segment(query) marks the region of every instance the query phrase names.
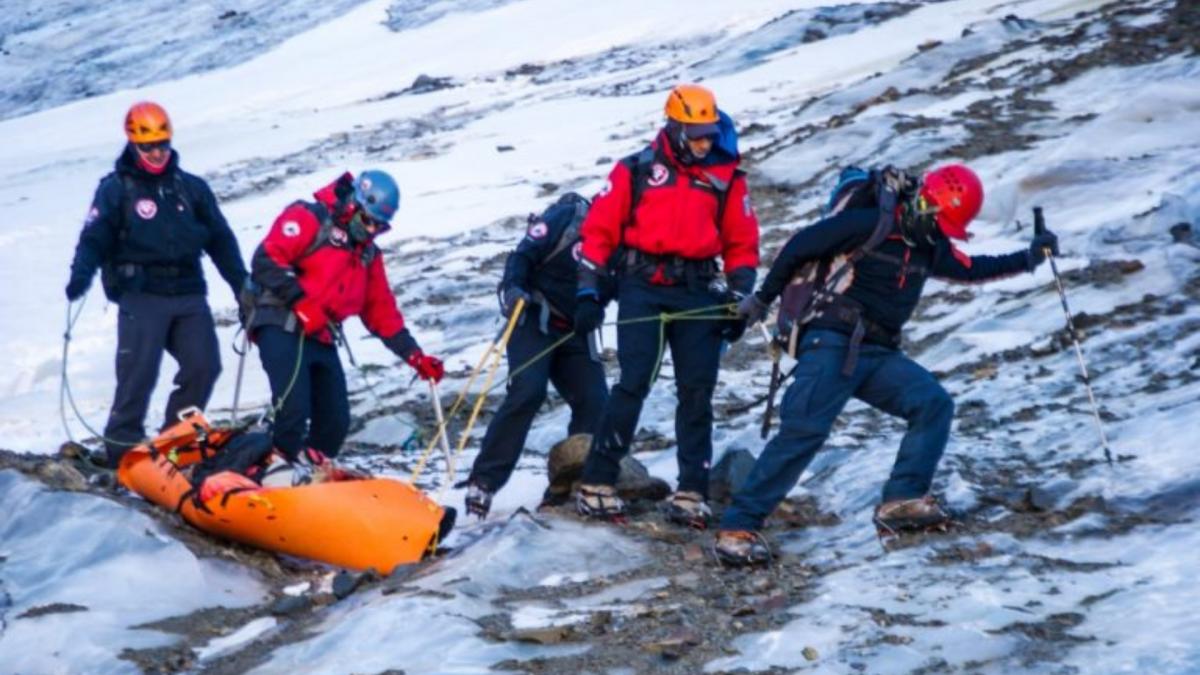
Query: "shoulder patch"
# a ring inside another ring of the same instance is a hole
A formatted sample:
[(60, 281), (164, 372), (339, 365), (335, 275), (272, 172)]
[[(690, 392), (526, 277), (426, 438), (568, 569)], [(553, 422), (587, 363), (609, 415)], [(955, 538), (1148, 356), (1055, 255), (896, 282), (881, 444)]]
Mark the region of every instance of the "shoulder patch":
[(156, 202), (150, 199), (142, 198), (135, 203), (135, 212), (143, 219), (148, 220), (152, 219), (156, 216), (158, 208)]
[(348, 243), (349, 237), (346, 231), (340, 227), (335, 226), (329, 229), (329, 239), (332, 244), (339, 247), (344, 246)]
[(576, 262), (580, 262), (582, 259), (582, 240), (574, 244), (572, 248), (571, 253), (573, 258)]
[(548, 226), (543, 222), (537, 221), (528, 228), (527, 235), (530, 239), (539, 240), (545, 237), (548, 233)]
[(85, 219), (84, 223), (85, 227), (92, 224), (99, 216), (100, 213), (98, 207), (93, 205), (90, 209)]
[(666, 183), (669, 177), (669, 171), (667, 167), (661, 163), (655, 162), (652, 167), (650, 175), (647, 180), (647, 185), (657, 187)]
[(283, 223), (281, 227), (281, 231), (284, 236), (291, 237), (299, 236), (301, 229), (299, 223), (290, 220)]

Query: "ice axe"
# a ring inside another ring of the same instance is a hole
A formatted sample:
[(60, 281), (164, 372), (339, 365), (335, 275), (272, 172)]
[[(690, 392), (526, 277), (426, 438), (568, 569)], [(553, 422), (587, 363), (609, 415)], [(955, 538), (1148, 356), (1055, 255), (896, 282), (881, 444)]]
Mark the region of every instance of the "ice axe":
[[(1091, 383), (1089, 372), (1086, 366), (1078, 334), (1074, 326), (1071, 312), (1069, 308), (1063, 283), (1060, 275), (1051, 248), (1045, 247), (1043, 252), (1051, 267), (1065, 316), (1068, 333), (1073, 343), (1083, 381), (1089, 400), (1101, 441), (1107, 463), (1111, 466), (1113, 461), (1111, 452)], [(1043, 211), (1040, 206), (1034, 206), (1033, 210), (1034, 220), (1034, 234), (1037, 236), (1046, 233), (1046, 226)]]
[(772, 360), (772, 369), (767, 396), (767, 406), (763, 418), (761, 428), (761, 438), (764, 440), (768, 438), (774, 411), (775, 398), (781, 383), (781, 351), (764, 324), (760, 321), (759, 326), (767, 342), (768, 350)]

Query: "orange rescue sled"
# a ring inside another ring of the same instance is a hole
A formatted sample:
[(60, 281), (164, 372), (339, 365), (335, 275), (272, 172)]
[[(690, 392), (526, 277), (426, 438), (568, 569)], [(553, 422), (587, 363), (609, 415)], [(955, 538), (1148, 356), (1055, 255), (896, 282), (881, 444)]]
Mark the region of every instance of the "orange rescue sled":
[(451, 527), (453, 516), (408, 482), (387, 478), (333, 481), (297, 487), (265, 487), (215, 494), (199, 508), (188, 494), (193, 486), (181, 470), (202, 460), (201, 443), (218, 448), (233, 434), (229, 429), (212, 428), (197, 409), (181, 413), (181, 421), (148, 443), (133, 448), (122, 457), (117, 474), (122, 485), (170, 511), (178, 510), (187, 522), (204, 531), (264, 549), (358, 570), (373, 568), (386, 575), (397, 565), (415, 562), (435, 548), (443, 521)]

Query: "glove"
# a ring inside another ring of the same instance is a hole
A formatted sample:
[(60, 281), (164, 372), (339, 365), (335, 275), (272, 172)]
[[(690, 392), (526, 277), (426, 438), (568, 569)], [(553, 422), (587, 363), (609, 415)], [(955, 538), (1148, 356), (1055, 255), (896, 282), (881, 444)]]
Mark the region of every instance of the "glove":
[(743, 336), (749, 325), (749, 321), (745, 318), (740, 316), (736, 316), (722, 321), (721, 334), (723, 340), (731, 344), (738, 341)]
[(293, 304), (293, 311), (301, 323), (305, 335), (312, 336), (318, 335), (327, 328), (329, 319), (323, 307), (316, 301), (308, 296), (303, 296)]
[(407, 362), (410, 366), (414, 368), (421, 379), (428, 381), (439, 382), (443, 379), (445, 371), (443, 363), (441, 360), (433, 356), (427, 355), (418, 349), (409, 355)]
[(1047, 230), (1039, 234), (1035, 235), (1031, 242), (1028, 253), (1030, 270), (1034, 269), (1045, 261), (1047, 248), (1055, 256), (1059, 255), (1058, 238), (1054, 233)]
[(91, 277), (72, 276), (66, 288), (66, 295), (69, 301), (73, 302), (83, 296), (89, 288), (91, 281)]
[(755, 293), (751, 293), (742, 299), (739, 303), (736, 311), (739, 317), (744, 317), (746, 321), (747, 325), (757, 323), (763, 321), (769, 308), (768, 304), (762, 302)]
[(598, 295), (594, 290), (590, 292), (580, 291), (574, 318), (574, 329), (577, 334), (585, 335), (599, 328), (603, 323), (605, 314), (604, 308), (599, 301)]
[(239, 323), (246, 329), (250, 317), (253, 315), (259, 291), (258, 285), (247, 276), (244, 282), (237, 294)]
[(500, 307), (501, 313), (506, 319), (510, 316), (518, 300), (525, 300), (527, 305), (530, 300), (530, 295), (523, 289), (515, 285), (509, 285), (502, 288), (500, 292)]

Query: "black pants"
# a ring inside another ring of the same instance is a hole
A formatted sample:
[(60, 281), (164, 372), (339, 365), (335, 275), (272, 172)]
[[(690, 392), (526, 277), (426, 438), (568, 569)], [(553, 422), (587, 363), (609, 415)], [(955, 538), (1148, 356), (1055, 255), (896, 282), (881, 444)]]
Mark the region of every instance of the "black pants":
[(158, 379), (163, 352), (169, 353), (178, 363), (179, 370), (174, 379), (175, 388), (167, 401), (163, 428), (175, 424), (178, 411), (190, 406), (206, 407), (221, 369), (218, 342), (211, 312), (203, 295), (165, 296), (136, 292), (122, 294), (119, 303), (116, 367), (117, 385), (111, 412), (104, 432), (109, 463), (115, 467), (123, 453), (146, 437), (144, 423), (152, 391)]
[(291, 459), (295, 459), (303, 448), (312, 447), (331, 457), (337, 457), (349, 429), (350, 415), (346, 383), (336, 346), (305, 337), (302, 350), (298, 332), (288, 332), (277, 326), (264, 326), (255, 331), (255, 341), (272, 390), (272, 405), (278, 406), (273, 427), (273, 440), (275, 447)]
[[(548, 385), (551, 381), (572, 410), (568, 434), (592, 433), (601, 415), (608, 395), (603, 366), (591, 357), (585, 336), (576, 335), (516, 375), (508, 385), (507, 396), (487, 429), (480, 452), (474, 463), (470, 479), (492, 491), (500, 489), (509, 479), (517, 463), (536, 413), (546, 398)], [(551, 329), (549, 334), (542, 333), (538, 326), (536, 312), (530, 310), (514, 330), (506, 350), (510, 371), (519, 368), (561, 338), (564, 333)]]
[[(620, 460), (628, 453), (644, 401), (649, 392), (660, 350), (670, 348), (676, 380), (678, 401), (675, 420), (679, 474), (678, 489), (707, 495), (712, 449), (712, 398), (719, 368), (722, 320), (684, 320), (669, 322), (664, 327), (660, 346), (660, 321), (648, 320), (618, 326), (618, 353), (621, 375), (613, 390), (593, 440), (583, 475), (584, 483), (614, 485), (618, 477)], [(621, 321), (656, 316), (661, 313), (700, 309), (724, 303), (725, 298), (702, 287), (656, 285), (630, 275), (619, 283), (619, 317)], [(709, 311), (699, 314), (710, 315), (721, 312)]]

